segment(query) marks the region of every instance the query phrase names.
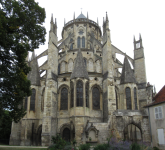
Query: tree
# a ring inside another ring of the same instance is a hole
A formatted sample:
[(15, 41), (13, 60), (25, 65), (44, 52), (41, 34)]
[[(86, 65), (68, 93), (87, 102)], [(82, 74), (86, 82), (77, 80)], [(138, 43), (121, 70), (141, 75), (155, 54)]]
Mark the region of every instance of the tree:
[(27, 78), (27, 75), (30, 70), (27, 64), (26, 60), (27, 54), (28, 56), (28, 51), (32, 51), (37, 48), (38, 48), (40, 44), (44, 44), (46, 31), (42, 25), (46, 16), (45, 9), (40, 7), (34, 0), (0, 0), (0, 118), (2, 117), (1, 112), (5, 110), (5, 109), (9, 110), (9, 114), (14, 121), (17, 122), (25, 115), (25, 111), (22, 104), (25, 97), (31, 95), (30, 82)]

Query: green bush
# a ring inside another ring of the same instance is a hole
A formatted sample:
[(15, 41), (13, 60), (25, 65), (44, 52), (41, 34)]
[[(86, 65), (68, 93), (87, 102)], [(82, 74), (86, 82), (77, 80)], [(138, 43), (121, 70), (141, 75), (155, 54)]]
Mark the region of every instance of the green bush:
[(139, 144), (135, 143), (134, 142), (131, 146), (131, 150), (140, 150), (141, 149)]
[[(55, 143), (54, 148), (55, 149), (60, 150), (64, 149), (65, 145), (66, 145), (66, 141), (62, 139), (62, 138), (58, 133), (56, 136), (52, 136), (52, 140), (51, 140), (54, 145)], [(53, 150), (53, 148), (50, 149)]]
[(108, 144), (99, 144), (93, 148), (95, 149), (93, 150), (108, 150), (109, 146)]
[(90, 150), (90, 144), (82, 144), (79, 146), (79, 150)]
[(153, 149), (154, 150), (160, 150), (158, 147), (154, 146)]

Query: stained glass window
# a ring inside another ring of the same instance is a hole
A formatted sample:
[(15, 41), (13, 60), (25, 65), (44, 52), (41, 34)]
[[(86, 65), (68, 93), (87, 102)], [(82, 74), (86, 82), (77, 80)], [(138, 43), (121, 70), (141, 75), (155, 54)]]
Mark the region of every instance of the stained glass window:
[(79, 80), (77, 83), (77, 88), (76, 86), (77, 90), (77, 107), (82, 107), (83, 105), (83, 82)]
[(85, 89), (86, 91), (86, 107), (89, 107), (89, 82), (87, 82), (86, 85)]
[(98, 88), (96, 87), (94, 87), (92, 91), (92, 95), (93, 105), (93, 109), (97, 109), (95, 110), (100, 109), (100, 92)]
[(78, 37), (77, 42), (77, 47), (80, 48), (80, 37)]
[(70, 106), (71, 108), (74, 107), (74, 86), (72, 81), (70, 86), (71, 88), (71, 97), (70, 100), (71, 98)]
[(138, 110), (137, 103), (137, 97), (136, 88), (134, 88), (134, 100), (135, 106), (135, 110)]
[(129, 87), (127, 87), (125, 91), (126, 93), (126, 102), (127, 110), (131, 110), (132, 109), (131, 98), (131, 91)]
[(35, 110), (35, 102), (36, 90), (34, 89), (32, 89), (32, 93), (30, 103), (30, 110), (36, 111)]
[(28, 97), (25, 98), (24, 109), (27, 110)]
[(66, 87), (64, 87), (63, 89), (62, 87), (61, 94), (61, 105), (60, 109), (63, 110), (68, 110), (68, 91)]
[(82, 37), (82, 47), (85, 48), (85, 37)]

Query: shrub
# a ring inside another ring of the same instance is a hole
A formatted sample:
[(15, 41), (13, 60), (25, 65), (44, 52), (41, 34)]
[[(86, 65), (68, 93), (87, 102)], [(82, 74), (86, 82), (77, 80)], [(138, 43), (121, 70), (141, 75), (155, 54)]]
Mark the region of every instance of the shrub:
[(108, 150), (109, 146), (108, 144), (99, 144), (93, 148), (95, 149), (93, 150)]
[(62, 139), (62, 138), (58, 133), (56, 136), (52, 136), (52, 140), (51, 140), (54, 145), (55, 143), (54, 149), (62, 150), (65, 146), (66, 145), (66, 141)]
[(79, 146), (79, 150), (90, 150), (90, 144), (82, 144)]
[(154, 150), (160, 150), (158, 147), (154, 146), (153, 149)]
[(131, 150), (140, 150), (141, 148), (139, 144), (135, 143), (134, 142), (131, 146)]

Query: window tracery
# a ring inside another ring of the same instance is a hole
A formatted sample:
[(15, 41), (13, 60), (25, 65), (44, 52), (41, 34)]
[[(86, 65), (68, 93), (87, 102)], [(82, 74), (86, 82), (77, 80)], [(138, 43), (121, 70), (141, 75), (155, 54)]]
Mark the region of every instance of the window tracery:
[(25, 97), (24, 109), (27, 110), (28, 97)]
[(63, 110), (68, 110), (68, 91), (66, 87), (64, 87), (63, 89), (62, 87), (61, 94), (61, 105), (60, 109)]
[(82, 107), (83, 105), (83, 82), (79, 80), (77, 83), (76, 89), (77, 91), (77, 95), (76, 93), (77, 97), (77, 107)]

